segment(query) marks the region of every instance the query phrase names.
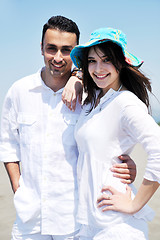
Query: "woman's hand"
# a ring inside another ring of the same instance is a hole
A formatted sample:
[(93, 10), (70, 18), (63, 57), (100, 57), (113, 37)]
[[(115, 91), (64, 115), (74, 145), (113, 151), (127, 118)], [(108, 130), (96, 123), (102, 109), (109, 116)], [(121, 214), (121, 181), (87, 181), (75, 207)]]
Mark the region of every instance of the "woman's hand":
[(75, 76), (71, 76), (66, 84), (62, 94), (62, 100), (64, 103), (70, 110), (75, 111), (77, 99), (78, 99), (78, 100), (81, 105), (83, 89), (82, 80), (79, 79)]
[[(103, 187), (102, 191), (102, 195), (97, 199), (98, 208), (103, 207), (102, 210), (104, 212), (110, 210), (117, 211), (129, 214), (132, 214), (136, 212), (136, 208), (135, 210), (134, 207), (133, 201), (131, 198), (131, 189), (127, 184), (126, 186), (126, 193), (122, 193), (110, 186)], [(112, 193), (110, 194), (106, 194), (105, 191), (109, 191)]]
[[(143, 181), (138, 191), (133, 200), (131, 198), (131, 189), (127, 184), (126, 187), (126, 193), (122, 193), (110, 186), (106, 186), (102, 188), (101, 192), (104, 194), (97, 199), (97, 203), (98, 207), (103, 207), (102, 211), (104, 212), (110, 210), (117, 211), (129, 214), (133, 214), (139, 211), (150, 199), (158, 188), (160, 184), (158, 182), (145, 179), (143, 179)], [(108, 191), (111, 193), (107, 194), (103, 192)]]

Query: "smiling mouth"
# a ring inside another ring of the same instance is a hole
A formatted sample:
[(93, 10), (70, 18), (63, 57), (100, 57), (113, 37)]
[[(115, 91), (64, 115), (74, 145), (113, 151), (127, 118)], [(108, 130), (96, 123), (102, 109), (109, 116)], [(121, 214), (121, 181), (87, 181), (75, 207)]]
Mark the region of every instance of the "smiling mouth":
[(53, 67), (57, 69), (61, 69), (64, 65), (60, 64), (62, 65), (54, 64), (52, 64)]
[(56, 63), (58, 62), (51, 62), (50, 60), (50, 64), (51, 68), (53, 68), (57, 70), (59, 70), (64, 67), (64, 63), (62, 62)]
[(109, 72), (108, 74), (102, 75), (98, 75), (94, 74), (96, 78), (102, 80), (109, 76), (110, 74)]

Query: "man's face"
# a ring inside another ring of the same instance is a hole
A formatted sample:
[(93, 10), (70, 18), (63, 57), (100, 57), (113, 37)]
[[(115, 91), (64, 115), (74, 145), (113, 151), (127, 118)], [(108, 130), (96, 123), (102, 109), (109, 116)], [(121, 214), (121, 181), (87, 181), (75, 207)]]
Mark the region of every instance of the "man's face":
[(72, 65), (72, 61), (70, 57), (70, 53), (73, 48), (77, 45), (77, 38), (75, 33), (73, 33), (65, 32), (53, 29), (48, 29), (45, 34), (44, 39), (43, 46), (41, 46), (42, 54), (44, 56), (44, 60), (46, 67), (49, 71), (49, 72), (52, 76), (53, 77), (61, 77), (70, 74), (71, 69)]

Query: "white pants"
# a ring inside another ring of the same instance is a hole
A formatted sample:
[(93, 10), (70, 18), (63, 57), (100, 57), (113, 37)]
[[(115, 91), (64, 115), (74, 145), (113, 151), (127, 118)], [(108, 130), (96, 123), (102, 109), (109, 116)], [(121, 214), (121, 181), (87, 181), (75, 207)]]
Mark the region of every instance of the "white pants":
[(18, 231), (16, 224), (14, 224), (12, 231), (12, 236), (11, 240), (76, 240), (80, 239), (75, 235), (79, 232), (77, 231), (75, 232), (70, 234), (64, 235), (41, 235), (41, 233), (29, 234), (24, 234)]
[(112, 226), (108, 229), (97, 229), (97, 228), (85, 225), (82, 225), (82, 226), (78, 235), (79, 236), (79, 240), (148, 240), (148, 226), (146, 222), (142, 219), (137, 219), (133, 217), (131, 217), (128, 221), (120, 224), (116, 224), (115, 226)]

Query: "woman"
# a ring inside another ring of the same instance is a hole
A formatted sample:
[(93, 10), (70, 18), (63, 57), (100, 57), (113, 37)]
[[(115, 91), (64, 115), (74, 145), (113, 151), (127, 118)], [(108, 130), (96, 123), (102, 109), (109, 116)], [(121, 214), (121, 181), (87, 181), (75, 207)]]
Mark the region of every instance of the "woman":
[[(79, 198), (79, 206), (78, 210), (77, 221), (82, 224), (82, 228), (79, 234), (81, 239), (131, 239), (148, 239), (147, 232), (147, 220), (151, 220), (153, 216), (153, 212), (146, 204), (158, 188), (160, 180), (160, 129), (148, 113), (149, 102), (148, 91), (151, 91), (151, 86), (148, 78), (143, 75), (138, 69), (144, 61), (127, 52), (126, 47), (126, 37), (124, 33), (119, 30), (108, 28), (103, 28), (97, 30), (91, 34), (91, 38), (87, 44), (77, 46), (72, 50), (71, 55), (72, 60), (77, 67), (83, 69), (83, 79), (84, 89), (87, 94), (87, 97), (84, 102), (83, 109), (78, 121), (75, 131), (75, 136), (79, 150), (78, 168)], [(138, 141), (142, 144), (148, 155), (148, 161), (145, 174), (144, 179), (137, 193), (132, 184), (129, 188), (118, 179), (114, 177), (110, 169), (113, 163), (119, 162), (118, 156), (124, 153), (129, 154)], [(108, 173), (106, 178), (106, 170)]]

